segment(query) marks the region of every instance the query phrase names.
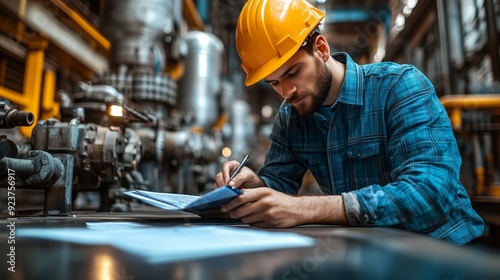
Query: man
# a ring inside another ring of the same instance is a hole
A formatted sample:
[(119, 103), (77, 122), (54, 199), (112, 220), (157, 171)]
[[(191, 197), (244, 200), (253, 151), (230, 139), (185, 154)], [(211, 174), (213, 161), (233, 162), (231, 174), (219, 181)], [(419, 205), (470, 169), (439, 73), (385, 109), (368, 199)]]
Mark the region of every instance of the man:
[[(246, 86), (264, 79), (285, 99), (277, 114), (270, 137), (271, 141), (264, 165), (257, 174), (245, 167), (232, 181), (227, 181), (239, 162), (231, 161), (225, 163), (216, 178), (215, 188), (226, 184), (243, 189), (244, 194), (224, 205), (221, 211), (248, 224), (261, 227), (289, 227), (314, 223), (359, 226), (389, 226), (422, 233), (459, 244), (464, 244), (481, 235), (484, 228), (484, 222), (473, 209), (466, 191), (459, 181), (460, 156), (447, 114), (440, 102), (430, 81), (413, 66), (386, 62), (359, 66), (345, 53), (330, 54), (329, 44), (317, 27), (325, 14), (304, 0), (248, 0), (239, 17), (236, 34), (236, 46), (246, 73)], [(326, 196), (295, 196), (300, 188), (303, 175), (309, 169)]]

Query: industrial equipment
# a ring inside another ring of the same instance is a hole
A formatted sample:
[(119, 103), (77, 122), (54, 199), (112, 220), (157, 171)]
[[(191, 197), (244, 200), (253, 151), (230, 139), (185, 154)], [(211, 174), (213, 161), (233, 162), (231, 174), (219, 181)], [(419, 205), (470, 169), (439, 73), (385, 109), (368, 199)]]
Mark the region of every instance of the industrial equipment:
[[(215, 35), (202, 31), (187, 31), (182, 28), (182, 1), (158, 0), (147, 1), (121, 0), (107, 0), (100, 29), (111, 44), (109, 55), (109, 68), (103, 73), (95, 75), (92, 79), (79, 81), (70, 87), (58, 91), (60, 118), (39, 119), (33, 129), (31, 137), (25, 140), (24, 153), (18, 153), (17, 148), (22, 142), (14, 143), (4, 130), (0, 130), (0, 175), (11, 169), (16, 169), (16, 188), (45, 190), (43, 215), (71, 215), (75, 200), (79, 194), (98, 193), (98, 209), (102, 211), (131, 211), (130, 200), (123, 195), (124, 191), (136, 189), (185, 193), (200, 193), (208, 190), (221, 160), (221, 151), (224, 145), (221, 129), (224, 113), (221, 99), (225, 89), (232, 89), (224, 85), (221, 76), (223, 44)], [(31, 112), (20, 111), (0, 103), (0, 128), (13, 128), (17, 126), (33, 124), (35, 118)], [(174, 74), (167, 69), (177, 66), (183, 68), (182, 74)], [(7, 187), (7, 179), (0, 179), (0, 186)]]

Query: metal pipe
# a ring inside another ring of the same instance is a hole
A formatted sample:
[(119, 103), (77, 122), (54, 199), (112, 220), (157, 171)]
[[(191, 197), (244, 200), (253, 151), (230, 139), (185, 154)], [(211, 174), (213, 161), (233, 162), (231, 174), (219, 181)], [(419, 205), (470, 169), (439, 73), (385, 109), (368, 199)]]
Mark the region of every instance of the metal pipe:
[(27, 111), (23, 111), (11, 108), (4, 102), (0, 101), (0, 128), (13, 128), (17, 126), (31, 126), (34, 121), (34, 117), (33, 113)]
[(196, 6), (193, 1), (194, 0), (183, 0), (183, 9), (186, 19), (190, 26), (200, 31), (204, 31), (205, 27), (202, 19), (196, 8)]
[(180, 110), (188, 114), (194, 118), (194, 126), (204, 131), (209, 131), (215, 124), (219, 116), (218, 99), (222, 90), (222, 83), (221, 74), (223, 45), (220, 39), (210, 33), (198, 31), (191, 31), (186, 36), (186, 40), (189, 52), (186, 61), (186, 66), (184, 75), (179, 82), (179, 106)]
[(493, 0), (485, 0), (486, 18), (487, 25), (488, 47), (488, 53), (491, 59), (491, 68), (493, 75), (494, 81), (500, 81), (500, 62), (499, 47), (497, 26), (496, 23), (497, 21), (495, 13), (495, 6)]
[(449, 51), (450, 49), (449, 39), (447, 30), (448, 30), (447, 18), (445, 0), (436, 0), (438, 18), (439, 28), (439, 32), (441, 43), (441, 47), (442, 73), (444, 89), (444, 94), (449, 94), (455, 90), (453, 90), (454, 86), (451, 80), (451, 74), (452, 70)]
[[(167, 62), (166, 55), (164, 47), (166, 38), (175, 32), (173, 19), (174, 15), (174, 6), (176, 1), (166, 0), (153, 0), (147, 1), (125, 0), (108, 0), (105, 7), (104, 14), (106, 21), (103, 21), (100, 28), (105, 36), (109, 39), (112, 45), (110, 57), (110, 64), (113, 68), (123, 64), (132, 67), (137, 67), (136, 71), (140, 70), (151, 74), (159, 58), (161, 61), (162, 71)], [(150, 51), (156, 49), (160, 52), (155, 55)]]

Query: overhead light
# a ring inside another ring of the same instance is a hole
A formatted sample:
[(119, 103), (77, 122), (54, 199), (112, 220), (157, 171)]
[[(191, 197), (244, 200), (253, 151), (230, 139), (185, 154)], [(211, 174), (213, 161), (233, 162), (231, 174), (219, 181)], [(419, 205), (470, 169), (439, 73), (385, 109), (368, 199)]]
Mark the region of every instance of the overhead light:
[(261, 113), (264, 118), (268, 118), (272, 116), (273, 112), (273, 108), (272, 107), (268, 105), (264, 105), (261, 109)]
[(403, 9), (402, 13), (406, 16), (409, 16), (412, 12), (413, 8), (409, 7), (410, 6), (405, 6)]
[(108, 109), (108, 113), (110, 116), (119, 117), (123, 117), (124, 114), (124, 110), (122, 106), (116, 105), (111, 105)]
[(408, 7), (412, 9), (415, 7), (418, 2), (418, 0), (408, 0), (407, 4), (405, 5)]
[(418, 0), (408, 0), (406, 4), (403, 9), (403, 13), (405, 16), (409, 16), (412, 12), (412, 11), (415, 7), (418, 2)]
[(229, 158), (231, 156), (232, 152), (230, 148), (228, 147), (224, 147), (221, 152), (223, 157)]
[(385, 56), (386, 55), (385, 48), (379, 47), (374, 55), (373, 60), (375, 61), (373, 62), (378, 62), (382, 61), (382, 60)]
[(400, 31), (404, 28), (405, 24), (405, 16), (402, 14), (398, 14), (396, 17), (394, 24), (394, 28), (396, 31)]

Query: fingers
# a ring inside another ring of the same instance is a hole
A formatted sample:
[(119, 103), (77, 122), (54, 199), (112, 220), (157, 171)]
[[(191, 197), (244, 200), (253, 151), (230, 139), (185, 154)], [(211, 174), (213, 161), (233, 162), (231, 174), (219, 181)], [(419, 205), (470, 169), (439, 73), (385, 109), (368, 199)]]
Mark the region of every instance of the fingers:
[(254, 226), (261, 227), (273, 227), (273, 219), (268, 214), (268, 209), (262, 207), (262, 205), (257, 202), (251, 202), (249, 203), (244, 203), (240, 206), (235, 207), (227, 213), (230, 218), (236, 219), (240, 219), (241, 222)]
[(222, 186), (227, 185), (230, 177), (232, 173), (232, 171), (236, 169), (239, 163), (236, 161), (228, 161), (222, 165), (221, 170), (215, 177), (215, 179), (214, 188), (218, 188)]
[(272, 190), (267, 188), (258, 188), (256, 189), (242, 189), (243, 194), (238, 196), (232, 200), (222, 206), (221, 209), (224, 212), (228, 212), (234, 209), (239, 207), (244, 204), (249, 203), (251, 203), (259, 200), (263, 197), (269, 195)]
[(221, 170), (215, 177), (216, 182), (214, 184), (214, 188), (218, 188), (222, 186), (228, 185), (232, 187), (239, 188), (253, 188), (262, 186), (260, 179), (251, 169), (247, 167), (243, 167), (237, 175), (230, 182), (229, 180), (231, 176), (236, 169), (240, 162), (234, 161), (228, 161), (222, 165)]
[(232, 160), (234, 161), (229, 161), (223, 164), (221, 173), (222, 173), (224, 185), (229, 183), (229, 180), (232, 174), (239, 164), (239, 162)]
[(260, 227), (291, 227), (300, 224), (299, 216), (296, 215), (296, 210), (294, 206), (297, 204), (293, 197), (278, 192), (267, 187), (262, 187), (254, 189), (243, 189), (243, 194), (225, 204), (220, 210), (224, 213), (228, 213), (229, 217), (235, 219), (239, 219), (244, 223)]
[(229, 213), (229, 217), (234, 218), (240, 219), (240, 221), (246, 224), (255, 225), (262, 225), (267, 224), (268, 217), (265, 215), (265, 211), (259, 206), (255, 203), (248, 203), (243, 206), (236, 209), (230, 212)]
[(222, 174), (222, 176), (221, 181), (223, 185), (229, 185), (233, 187), (234, 187), (234, 181), (231, 185), (231, 182), (229, 182), (229, 179), (240, 163), (234, 160), (226, 162), (222, 166), (222, 170), (220, 174)]
[[(270, 190), (265, 188), (259, 188), (257, 189), (243, 189), (243, 194), (235, 198), (227, 203), (221, 207), (221, 212), (232, 212), (231, 214), (236, 218), (240, 218), (256, 211), (257, 207), (262, 207), (262, 205), (258, 206), (251, 206), (263, 197), (269, 194)], [(243, 204), (246, 207), (242, 207)]]
[(242, 190), (243, 194), (233, 199), (222, 206), (221, 209), (222, 212), (229, 212), (237, 208), (246, 203), (250, 202), (248, 199), (248, 190), (244, 189)]
[(254, 177), (258, 176), (248, 167), (243, 167), (239, 173), (230, 181), (228, 183), (229, 186), (237, 188), (241, 188), (244, 187), (248, 188), (252, 188), (256, 187), (251, 184), (254, 180)]
[(221, 171), (220, 173), (218, 173), (215, 177), (214, 189), (220, 188), (221, 186), (226, 185), (223, 182), (222, 176), (223, 176)]
[(233, 209), (228, 212), (227, 213), (230, 218), (236, 219), (240, 219), (243, 223), (252, 225), (257, 224), (266, 224), (266, 216), (262, 214), (263, 210), (262, 207), (258, 203), (254, 203), (250, 202), (251, 203), (245, 203), (240, 206)]

